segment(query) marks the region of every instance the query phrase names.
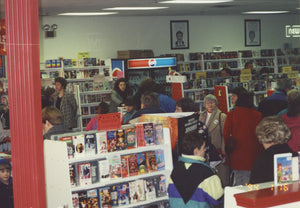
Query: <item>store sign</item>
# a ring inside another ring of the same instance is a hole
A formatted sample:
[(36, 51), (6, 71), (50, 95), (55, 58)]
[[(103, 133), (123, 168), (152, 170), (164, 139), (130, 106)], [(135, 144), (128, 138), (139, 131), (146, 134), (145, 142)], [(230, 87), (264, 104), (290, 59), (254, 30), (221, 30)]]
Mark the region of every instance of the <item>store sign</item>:
[(176, 66), (176, 59), (175, 57), (172, 57), (168, 58), (160, 58), (142, 59), (132, 59), (128, 60), (128, 69), (143, 68), (154, 68), (169, 67)]
[(286, 33), (286, 37), (300, 37), (300, 25), (286, 25), (285, 28)]

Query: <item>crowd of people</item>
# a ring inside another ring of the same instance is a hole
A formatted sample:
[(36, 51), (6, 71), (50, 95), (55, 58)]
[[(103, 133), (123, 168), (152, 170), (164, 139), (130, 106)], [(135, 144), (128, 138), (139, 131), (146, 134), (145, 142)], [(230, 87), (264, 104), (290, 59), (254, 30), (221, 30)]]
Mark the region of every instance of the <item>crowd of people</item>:
[[(188, 133), (182, 138), (182, 153), (176, 161), (171, 176), (168, 190), (171, 207), (180, 207), (184, 204), (188, 207), (192, 207), (196, 204), (209, 204), (221, 208), (223, 201), (223, 187), (228, 186), (233, 186), (273, 181), (273, 158), (274, 154), (291, 152), (295, 156), (300, 149), (300, 92), (292, 87), (291, 81), (287, 79), (279, 80), (275, 92), (261, 101), (256, 108), (253, 103), (253, 94), (242, 87), (237, 87), (231, 90), (232, 109), (227, 113), (222, 112), (218, 107), (218, 100), (213, 94), (205, 95), (204, 102), (205, 110), (200, 112), (199, 107), (192, 99), (184, 97), (177, 101), (166, 95), (158, 84), (151, 78), (144, 79), (139, 86), (137, 93), (133, 95), (126, 80), (123, 78), (116, 81), (112, 93), (110, 106), (104, 102), (100, 102), (97, 113), (102, 114), (117, 112), (119, 107), (125, 107), (126, 112), (122, 118), (122, 124), (137, 123), (143, 114), (173, 112), (194, 112), (199, 114), (199, 130)], [(77, 106), (73, 95), (65, 91), (67, 85), (63, 78), (57, 78), (55, 82), (56, 90), (47, 92), (48, 100), (44, 102), (48, 105), (42, 111), (44, 135), (44, 139), (49, 139), (51, 135), (73, 130), (76, 117)], [(86, 131), (97, 129), (97, 119), (93, 117), (86, 127)], [(228, 70), (224, 70), (224, 74), (231, 72)]]

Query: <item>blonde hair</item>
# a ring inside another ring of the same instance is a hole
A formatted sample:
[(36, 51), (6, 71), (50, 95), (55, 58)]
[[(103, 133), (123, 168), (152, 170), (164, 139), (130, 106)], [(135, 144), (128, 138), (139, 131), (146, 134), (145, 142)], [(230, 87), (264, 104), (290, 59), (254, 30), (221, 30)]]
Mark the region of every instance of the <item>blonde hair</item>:
[(61, 112), (55, 107), (51, 107), (53, 106), (49, 107), (49, 106), (42, 109), (42, 117), (43, 123), (46, 123), (47, 119), (52, 125), (58, 125), (63, 124), (63, 116)]
[(278, 116), (269, 116), (267, 117), (266, 117), (258, 124), (256, 128), (256, 132), (259, 142), (264, 143), (271, 143), (280, 144), (285, 143), (290, 140), (291, 136), (291, 132), (288, 126), (287, 126), (282, 118)]

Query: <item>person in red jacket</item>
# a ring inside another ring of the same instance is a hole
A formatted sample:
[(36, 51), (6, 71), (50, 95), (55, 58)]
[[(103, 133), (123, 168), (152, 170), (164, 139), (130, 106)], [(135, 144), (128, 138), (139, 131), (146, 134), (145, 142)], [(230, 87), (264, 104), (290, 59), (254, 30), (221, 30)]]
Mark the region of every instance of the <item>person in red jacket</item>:
[(262, 144), (261, 146), (256, 135), (256, 127), (262, 119), (261, 113), (255, 110), (253, 106), (253, 94), (246, 92), (241, 94), (240, 94), (236, 103), (236, 108), (228, 113), (225, 122), (223, 130), (223, 136), (226, 144), (227, 139), (232, 135), (235, 140), (236, 144), (234, 150), (229, 156), (229, 160), (232, 171), (232, 178), (234, 186), (239, 185), (244, 185), (249, 182), (250, 177), (251, 169), (255, 160), (263, 150)]
[(300, 150), (300, 96), (298, 96), (291, 102), (289, 107), (288, 108), (288, 112), (285, 114), (281, 116), (284, 121), (290, 129), (292, 134), (292, 138), (288, 141), (288, 144), (291, 149), (296, 152), (299, 152)]

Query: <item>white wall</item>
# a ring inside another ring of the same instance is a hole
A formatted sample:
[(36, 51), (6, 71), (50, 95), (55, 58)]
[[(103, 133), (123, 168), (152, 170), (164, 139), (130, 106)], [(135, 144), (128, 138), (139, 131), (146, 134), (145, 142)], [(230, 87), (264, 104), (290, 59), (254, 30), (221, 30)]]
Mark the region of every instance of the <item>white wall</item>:
[[(117, 50), (142, 49), (153, 49), (155, 56), (167, 53), (182, 53), (187, 54), (190, 52), (207, 52), (211, 51), (214, 45), (223, 45), (223, 51), (228, 51), (244, 49), (252, 49), (283, 48), (283, 43), (290, 43), (294, 47), (300, 47), (300, 38), (285, 38), (285, 25), (300, 24), (300, 19), (298, 15), (246, 16), (185, 16), (169, 17), (165, 16), (155, 17), (41, 17), (40, 22), (41, 27), (45, 24), (58, 24), (55, 38), (45, 38), (42, 29), (40, 35), (40, 58), (42, 63), (47, 59), (54, 59), (58, 57), (71, 58), (77, 58), (77, 52), (90, 51), (90, 57), (97, 57), (103, 59), (117, 57)], [(190, 46), (190, 50), (170, 50), (170, 20), (189, 20)], [(244, 19), (261, 19), (262, 42), (261, 47), (244, 47)]]

